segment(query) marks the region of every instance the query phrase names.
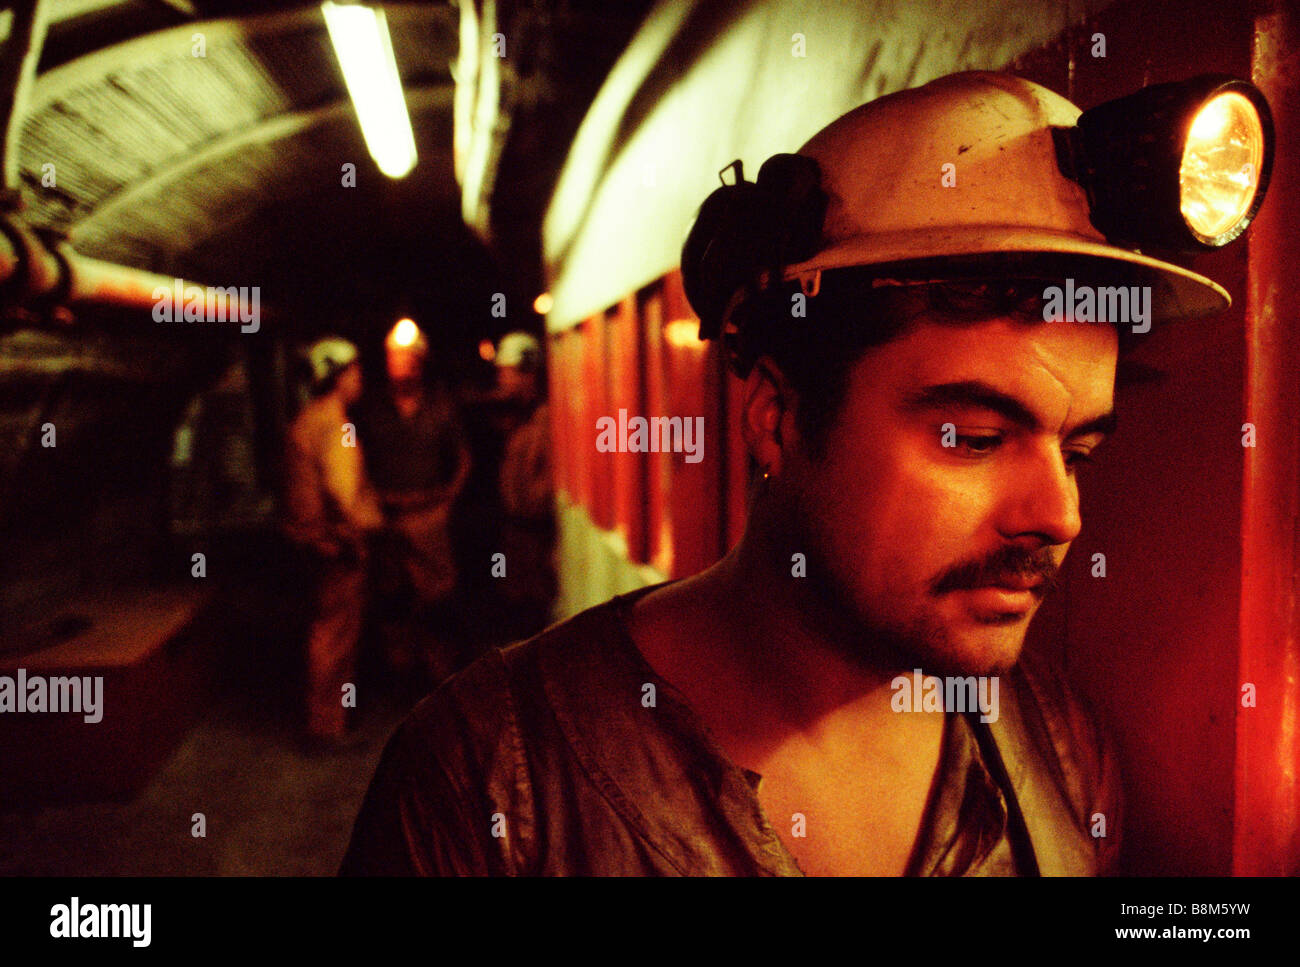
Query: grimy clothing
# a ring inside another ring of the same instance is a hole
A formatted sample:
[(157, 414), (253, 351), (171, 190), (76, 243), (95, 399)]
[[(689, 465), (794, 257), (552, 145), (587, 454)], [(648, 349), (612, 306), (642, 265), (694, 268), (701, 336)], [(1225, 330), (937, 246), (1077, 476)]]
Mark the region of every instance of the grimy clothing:
[(378, 502), (366, 476), (361, 449), (347, 428), (347, 412), (337, 394), (330, 394), (308, 402), (291, 426), (286, 439), (284, 533), (313, 560), (314, 584), (310, 605), (313, 611), (307, 644), (307, 730), (312, 736), (339, 737), (346, 729), (346, 710), (342, 704), (344, 686), (355, 679), (355, 668), (364, 608), (366, 575), (364, 533), (383, 524)]
[(366, 572), (363, 566), (354, 562), (325, 560), (318, 565), (312, 602), (314, 612), (308, 636), (306, 662), (307, 689), (306, 730), (309, 735), (320, 737), (341, 737), (347, 732), (347, 709), (343, 704), (343, 687), (356, 681), (358, 647), (364, 614)]
[(397, 564), (419, 601), (428, 604), (443, 602), (454, 592), (458, 577), (451, 533), (452, 503), (457, 495), (451, 488), (461, 486), (469, 457), (453, 402), (444, 394), (421, 390), (413, 397), (415, 408), (408, 416), (401, 413), (391, 390), (380, 394), (363, 413), (362, 431), (367, 443), (367, 467), (388, 509), (392, 533), (401, 539)]
[[(627, 608), (647, 587), (590, 609), (532, 639), (489, 653), (425, 698), (390, 740), (362, 808), (340, 872), (344, 875), (801, 875), (799, 867), (762, 813), (756, 791), (762, 777), (729, 763), (684, 699), (646, 664), (627, 632)], [(997, 722), (948, 711), (946, 719), (939, 764), (908, 871), (918, 875), (1098, 874), (1111, 871), (1117, 850), (1119, 788), (1114, 763), (1082, 708), (1057, 679), (1019, 667), (1002, 679)], [(1104, 816), (1106, 837), (1094, 836), (1100, 814)], [(642, 700), (655, 685), (655, 704)]]
[(383, 521), (377, 498), (367, 478), (361, 446), (348, 431), (348, 416), (341, 400), (333, 393), (308, 402), (291, 425), (286, 436), (284, 514), (284, 531), (296, 543), (309, 546), (328, 557), (338, 555), (343, 545), (360, 543), (362, 532), (380, 527)]
[(408, 418), (399, 412), (391, 392), (380, 392), (361, 413), (361, 428), (367, 444), (367, 466), (376, 487), (383, 493), (411, 493), (433, 491), (447, 487), (460, 471), (466, 445), (454, 404), (445, 394), (427, 390), (419, 394), (419, 403)]

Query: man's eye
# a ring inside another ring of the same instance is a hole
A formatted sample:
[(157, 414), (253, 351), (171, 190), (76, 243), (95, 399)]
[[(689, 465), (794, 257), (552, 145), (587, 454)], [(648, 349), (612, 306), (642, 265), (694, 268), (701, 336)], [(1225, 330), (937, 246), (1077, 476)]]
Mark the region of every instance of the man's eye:
[(1080, 451), (1066, 451), (1065, 456), (1065, 462), (1067, 467), (1073, 472), (1085, 465), (1094, 463), (1095, 459), (1088, 452)]
[(971, 454), (980, 455), (992, 452), (1002, 441), (999, 435), (959, 435), (955, 436), (959, 449)]

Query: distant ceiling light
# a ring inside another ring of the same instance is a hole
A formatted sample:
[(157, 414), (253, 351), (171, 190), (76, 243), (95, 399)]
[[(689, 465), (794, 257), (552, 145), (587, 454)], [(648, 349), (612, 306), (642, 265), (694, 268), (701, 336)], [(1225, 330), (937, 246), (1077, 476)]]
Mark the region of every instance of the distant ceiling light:
[(554, 300), (549, 292), (544, 292), (537, 296), (533, 304), (534, 310), (538, 315), (545, 315), (550, 312), (554, 304)]
[(484, 361), (491, 362), (495, 359), (496, 353), (495, 345), (491, 339), (483, 339), (479, 345), (479, 355)]
[(427, 343), (417, 324), (409, 318), (403, 318), (396, 323), (390, 332), (386, 340), (389, 346), (400, 348), (409, 348), (417, 345), (422, 347)]
[(411, 171), (417, 160), (414, 139), (383, 9), (324, 2), (321, 7), (333, 47), (352, 101), (370, 154), (381, 171), (390, 178), (402, 178)]

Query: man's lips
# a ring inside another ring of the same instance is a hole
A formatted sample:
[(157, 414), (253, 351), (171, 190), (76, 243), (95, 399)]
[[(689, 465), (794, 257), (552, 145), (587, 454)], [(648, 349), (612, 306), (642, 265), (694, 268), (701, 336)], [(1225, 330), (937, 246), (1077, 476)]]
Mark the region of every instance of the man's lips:
[(1002, 592), (1008, 595), (1029, 596), (1042, 599), (1057, 582), (1059, 564), (1044, 554), (1027, 555), (1006, 550), (977, 562), (958, 565), (946, 572), (931, 585), (931, 593), (937, 595), (958, 591), (969, 592)]
[(1035, 591), (1042, 587), (1045, 582), (1041, 577), (1015, 576), (1000, 577), (997, 581), (977, 586), (1003, 589), (1013, 591)]
[(994, 581), (986, 581), (955, 590), (964, 591), (968, 606), (983, 620), (1012, 615), (1027, 616), (1036, 606), (1045, 593), (1047, 582), (1041, 575), (1027, 575), (1014, 574), (998, 576)]
[(1048, 582), (1040, 577), (1018, 576), (1005, 576), (992, 581), (985, 581), (978, 583), (963, 584), (948, 590), (953, 591), (1000, 590), (1010, 592), (1031, 592), (1038, 596), (1045, 589)]
[(1026, 615), (1035, 607), (1042, 594), (1040, 582), (1026, 581), (1018, 581), (1022, 586), (1010, 586), (1003, 584), (986, 584), (965, 589), (966, 599), (975, 612), (986, 616), (1015, 614)]

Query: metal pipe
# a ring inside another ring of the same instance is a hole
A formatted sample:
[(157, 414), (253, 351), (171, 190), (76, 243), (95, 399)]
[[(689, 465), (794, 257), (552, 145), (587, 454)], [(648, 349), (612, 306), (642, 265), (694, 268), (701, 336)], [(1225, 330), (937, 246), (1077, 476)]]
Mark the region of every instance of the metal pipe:
[(35, 308), (82, 304), (108, 305), (151, 311), (158, 322), (164, 311), (169, 321), (187, 321), (186, 310), (204, 320), (254, 323), (243, 331), (254, 332), (260, 324), (260, 290), (256, 287), (214, 287), (79, 255), (66, 243), (50, 245), (14, 216), (0, 216), (0, 304)]

